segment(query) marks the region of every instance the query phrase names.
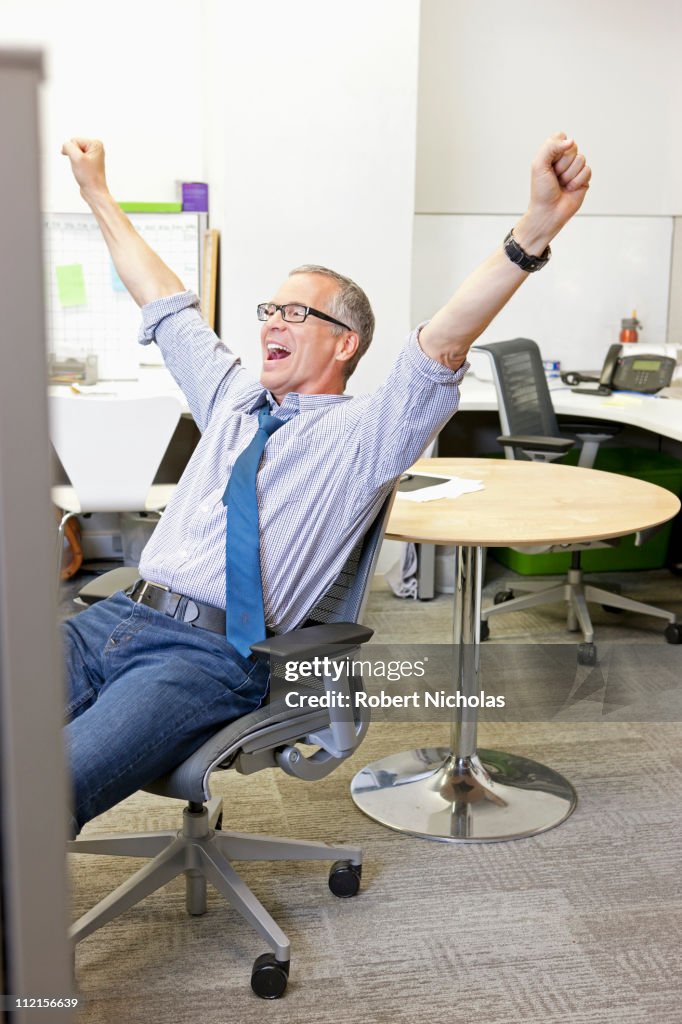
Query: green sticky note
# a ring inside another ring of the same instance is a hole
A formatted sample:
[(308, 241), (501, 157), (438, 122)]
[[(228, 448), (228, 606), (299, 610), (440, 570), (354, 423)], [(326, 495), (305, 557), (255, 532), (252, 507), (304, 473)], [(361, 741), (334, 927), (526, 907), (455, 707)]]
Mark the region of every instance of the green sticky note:
[(83, 268), (81, 264), (56, 266), (56, 272), (59, 300), (62, 307), (68, 307), (81, 306), (87, 304)]

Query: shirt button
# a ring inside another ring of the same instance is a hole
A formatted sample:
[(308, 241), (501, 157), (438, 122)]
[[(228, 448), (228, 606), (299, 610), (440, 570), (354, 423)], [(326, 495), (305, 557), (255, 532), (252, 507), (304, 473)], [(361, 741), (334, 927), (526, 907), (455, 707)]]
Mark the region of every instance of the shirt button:
[(204, 504), (200, 506), (200, 512), (206, 514), (210, 512), (210, 505), (206, 504)]
[(186, 549), (182, 548), (178, 552), (181, 558), (186, 558), (188, 553)]

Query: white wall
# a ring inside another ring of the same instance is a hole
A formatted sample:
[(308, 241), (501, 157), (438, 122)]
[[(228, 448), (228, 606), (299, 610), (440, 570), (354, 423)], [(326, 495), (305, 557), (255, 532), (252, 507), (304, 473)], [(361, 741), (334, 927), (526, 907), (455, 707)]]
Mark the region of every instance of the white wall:
[(213, 35), (208, 57), (213, 90), (210, 123), (212, 184), (218, 177), (223, 209), (211, 203), (211, 221), (221, 227), (223, 239), (221, 293), (223, 334), (230, 331), (247, 364), (259, 364), (256, 304), (270, 297), (291, 268), (302, 263), (322, 263), (353, 277), (367, 292), (377, 315), (377, 339), (350, 383), (355, 393), (379, 384), (409, 327), (411, 254), (416, 138), (416, 100), (419, 0), (347, 0), (338, 8), (311, 0), (233, 5), (207, 0), (205, 7)]
[[(634, 306), (642, 323), (640, 345), (659, 345), (666, 340), (673, 218), (659, 217), (577, 217), (562, 233), (547, 267), (531, 277), (479, 338), (482, 343), (526, 337), (536, 340), (545, 359), (560, 360), (564, 369), (599, 369), (610, 345), (618, 340), (621, 318), (629, 316)], [(461, 280), (498, 245), (513, 221), (505, 215), (474, 215), (416, 216), (414, 253), (413, 310), (415, 320), (423, 319), (445, 302), (455, 283)], [(481, 362), (472, 362), (475, 373)], [(481, 357), (489, 374), (489, 363)]]
[(609, 344), (618, 340), (620, 320), (636, 309), (645, 326), (640, 341), (652, 344), (679, 339), (682, 280), (672, 273), (671, 227), (682, 206), (682, 137), (677, 129), (682, 85), (678, 48), (682, 30), (682, 5), (659, 0), (645, 5), (638, 0), (577, 0), (569, 6), (535, 0), (479, 0), (422, 0), (421, 19), (414, 267), (413, 319), (433, 308), (436, 287), (443, 300), (483, 256), (479, 241), (495, 247), (527, 205), (530, 160), (540, 142), (555, 129), (574, 134), (593, 169), (592, 184), (581, 213), (553, 246), (554, 258), (547, 269), (527, 283), (485, 334), (488, 341), (520, 335), (536, 338), (546, 358), (560, 359), (565, 368), (598, 368)]
[(85, 209), (69, 170), (67, 158), (59, 156), (63, 140), (73, 135), (97, 136), (106, 142), (110, 187), (119, 200), (167, 201), (176, 199), (175, 180), (204, 180), (200, 6), (198, 0), (120, 0), (108, 11), (84, 0), (0, 0), (0, 43), (39, 46), (44, 49), (46, 77), (42, 90), (42, 117), (43, 205), (46, 210), (59, 212)]
[(422, 0), (416, 211), (420, 212), (501, 213), (524, 209), (527, 196), (528, 164), (537, 144), (558, 128), (576, 136), (595, 172), (585, 211), (594, 214), (680, 214), (682, 210), (682, 136), (679, 131), (682, 82), (679, 43), (682, 33), (682, 5), (671, 0), (574, 0), (569, 5), (538, 0), (478, 0)]

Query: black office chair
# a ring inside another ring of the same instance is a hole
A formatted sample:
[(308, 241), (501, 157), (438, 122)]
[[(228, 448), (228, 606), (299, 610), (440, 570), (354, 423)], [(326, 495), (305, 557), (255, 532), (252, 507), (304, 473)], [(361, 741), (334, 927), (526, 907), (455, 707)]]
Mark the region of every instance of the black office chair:
[[(335, 672), (287, 685), (277, 671), (285, 662), (328, 657), (333, 663), (350, 661), (360, 645), (372, 637), (372, 630), (357, 624), (362, 614), (394, 494), (389, 495), (365, 537), (360, 540), (343, 571), (302, 628), (253, 644), (254, 653), (271, 660), (271, 683), (268, 701), (263, 707), (225, 726), (171, 773), (145, 788), (157, 794), (186, 800), (181, 831), (78, 838), (68, 844), (69, 852), (151, 857), (151, 861), (78, 920), (69, 934), (76, 943), (184, 871), (186, 878), (186, 908), (195, 916), (206, 912), (206, 880), (210, 881), (274, 950), (256, 958), (250, 983), (258, 996), (275, 999), (284, 993), (289, 975), (290, 945), (287, 937), (234, 870), (230, 860), (333, 860), (328, 886), (337, 897), (353, 897), (359, 890), (363, 852), (356, 847), (229, 832), (222, 829), (222, 798), (210, 796), (210, 775), (213, 770), (233, 768), (245, 775), (267, 768), (280, 768), (288, 774), (310, 782), (325, 777), (354, 752), (367, 732), (370, 711), (357, 705), (353, 693), (362, 690), (362, 679), (350, 670), (334, 681)], [(81, 590), (81, 599), (89, 604), (129, 585), (137, 575), (135, 569), (122, 568), (100, 578)], [(351, 705), (351, 711), (332, 705), (331, 709), (289, 708), (284, 700), (287, 690), (340, 695)], [(306, 757), (296, 743), (312, 744), (319, 749)]]
[[(558, 460), (576, 445), (576, 438), (582, 445), (578, 465), (589, 468), (593, 467), (600, 444), (614, 435), (621, 428), (606, 424), (566, 423), (564, 429), (576, 436), (568, 438), (560, 434), (545, 374), (539, 347), (533, 340), (518, 338), (510, 341), (478, 345), (476, 350), (485, 351), (491, 359), (503, 435), (496, 439), (504, 448), (506, 457), (544, 461)], [(625, 610), (666, 619), (669, 624), (665, 632), (666, 641), (680, 643), (680, 628), (675, 614), (584, 582), (581, 564), (581, 551), (598, 547), (616, 546), (620, 539), (562, 545), (523, 547), (525, 553), (558, 551), (571, 553), (571, 566), (564, 582), (521, 580), (495, 594), (495, 605), (482, 611), (481, 640), (489, 638), (489, 618), (508, 612), (564, 601), (567, 605), (567, 628), (571, 631), (581, 630), (584, 642), (578, 646), (578, 663), (588, 665), (596, 664), (597, 652), (587, 602), (601, 603), (608, 610)], [(640, 545), (650, 538), (657, 528), (637, 533), (635, 543)], [(519, 591), (525, 596), (515, 597), (515, 591)]]

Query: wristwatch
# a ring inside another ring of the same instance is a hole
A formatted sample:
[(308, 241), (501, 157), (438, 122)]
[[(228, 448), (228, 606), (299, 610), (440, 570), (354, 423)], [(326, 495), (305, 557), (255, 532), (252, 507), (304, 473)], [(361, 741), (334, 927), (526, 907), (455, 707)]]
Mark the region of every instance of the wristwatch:
[(549, 244), (540, 255), (536, 256), (527, 253), (514, 238), (512, 228), (505, 238), (503, 243), (504, 251), (509, 259), (523, 270), (530, 273), (542, 269), (547, 263), (551, 256), (551, 250)]

